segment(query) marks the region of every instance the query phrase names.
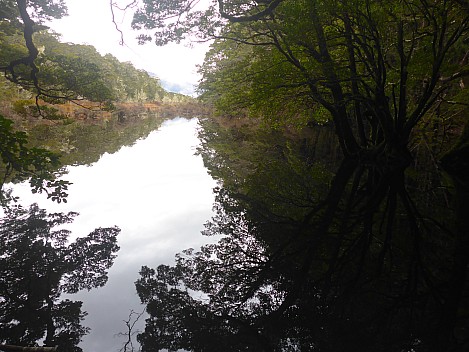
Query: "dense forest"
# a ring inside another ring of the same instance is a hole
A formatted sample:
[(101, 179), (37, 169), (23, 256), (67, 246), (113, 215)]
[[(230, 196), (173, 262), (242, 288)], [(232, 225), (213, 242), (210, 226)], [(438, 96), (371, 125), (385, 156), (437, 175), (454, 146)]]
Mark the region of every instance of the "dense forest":
[[(463, 351), (469, 348), (468, 296), (469, 226), (469, 166), (467, 96), (469, 7), (466, 1), (291, 1), (287, 0), (255, 1), (213, 1), (205, 12), (188, 1), (143, 2), (133, 19), (142, 41), (154, 40), (159, 44), (195, 37), (215, 40), (200, 70), (203, 76), (200, 86), (201, 98), (218, 109), (219, 119), (203, 120), (201, 134), (203, 145), (200, 152), (213, 176), (220, 180), (214, 218), (207, 223), (206, 236), (222, 235), (217, 244), (179, 253), (175, 267), (142, 268), (136, 287), (149, 315), (145, 331), (138, 336), (144, 350), (248, 351)], [(195, 299), (193, 292), (203, 292), (208, 299)]]
[[(134, 11), (132, 26), (142, 44), (154, 41), (157, 45), (192, 40), (213, 41), (200, 70), (199, 100), (214, 109), (214, 114), (200, 119), (198, 152), (213, 178), (218, 181), (213, 218), (206, 223), (203, 233), (218, 240), (199, 249), (188, 249), (176, 255), (176, 265), (143, 266), (134, 286), (146, 310), (145, 330), (136, 335), (142, 351), (306, 351), (461, 352), (469, 350), (469, 125), (468, 121), (469, 29), (469, 3), (464, 0), (341, 0), (213, 0), (202, 3), (195, 0), (132, 1), (125, 9)], [(53, 227), (71, 221), (73, 214), (48, 214), (36, 208), (11, 207), (0, 224), (3, 267), (8, 268), (0, 281), (1, 341), (23, 346), (33, 345), (43, 337), (45, 345), (61, 344), (60, 351), (79, 351), (78, 341), (86, 332), (78, 323), (83, 314), (78, 304), (60, 300), (60, 293), (101, 286), (116, 251), (117, 228), (102, 229), (81, 239), (88, 250), (81, 254), (76, 244), (65, 245), (66, 233)], [(55, 34), (44, 31), (40, 24), (47, 18), (64, 16), (67, 7), (61, 0), (8, 0), (1, 3), (1, 65), (7, 85), (27, 90), (36, 101), (55, 103), (87, 98), (109, 109), (116, 100), (130, 102), (161, 98), (162, 93), (147, 75), (117, 62), (111, 56), (99, 57), (92, 48), (59, 43)], [(47, 191), (53, 200), (66, 201), (66, 182), (57, 180), (59, 157), (46, 149), (28, 147), (26, 134), (15, 130), (8, 119), (2, 121), (2, 160), (7, 171), (21, 179), (30, 179), (33, 191)], [(42, 269), (23, 278), (17, 274), (30, 262)], [(77, 268), (83, 257), (97, 256), (96, 266)], [(46, 264), (30, 247), (54, 253)], [(47, 111), (34, 103), (32, 108), (40, 117)], [(124, 80), (131, 75), (140, 84), (134, 86)], [(47, 285), (33, 285), (31, 279), (47, 281)], [(2, 192), (4, 204), (11, 203), (7, 192)], [(101, 74), (88, 76), (90, 68)]]

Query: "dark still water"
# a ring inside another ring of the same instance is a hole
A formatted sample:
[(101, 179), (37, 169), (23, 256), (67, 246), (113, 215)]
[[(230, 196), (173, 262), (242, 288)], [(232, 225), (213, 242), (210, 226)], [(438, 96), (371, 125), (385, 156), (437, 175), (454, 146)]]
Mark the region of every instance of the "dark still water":
[(214, 182), (205, 169), (201, 157), (194, 155), (198, 140), (196, 135), (197, 119), (176, 118), (163, 123), (160, 129), (151, 133), (146, 139), (137, 141), (132, 147), (124, 147), (114, 154), (104, 154), (99, 161), (89, 166), (69, 167), (69, 173), (64, 178), (74, 183), (69, 188), (68, 204), (56, 204), (40, 196), (33, 196), (26, 184), (15, 187), (15, 194), (20, 197), (24, 205), (35, 202), (50, 212), (62, 212), (75, 211), (80, 213), (74, 222), (65, 226), (72, 231), (72, 237), (85, 236), (95, 228), (117, 225), (122, 230), (118, 237), (118, 243), (121, 248), (109, 273), (109, 281), (104, 287), (71, 295), (70, 299), (84, 301), (83, 309), (89, 313), (83, 324), (92, 329), (80, 345), (84, 351), (118, 351), (126, 339), (116, 334), (127, 330), (123, 321), (127, 319), (130, 310), (139, 311), (143, 310), (135, 290), (134, 282), (142, 265), (154, 267), (160, 264), (172, 264), (176, 253), (190, 247), (197, 248), (210, 240), (200, 235), (204, 223), (211, 217), (212, 211)]
[[(27, 187), (16, 190), (26, 204), (36, 201), (50, 212), (78, 211), (82, 214), (69, 227), (75, 236), (86, 236), (97, 227), (119, 226), (118, 244), (121, 248), (104, 287), (71, 295), (70, 300), (83, 300), (83, 309), (89, 313), (83, 324), (92, 329), (80, 345), (85, 352), (104, 351), (136, 351), (140, 346), (122, 348), (129, 313), (147, 311), (131, 332), (137, 332), (143, 351), (256, 351), (418, 352), (469, 351), (469, 293), (467, 284), (468, 242), (460, 224), (464, 208), (455, 201), (455, 189), (444, 174), (434, 169), (424, 146), (412, 149), (412, 159), (406, 153), (392, 157), (386, 153), (377, 158), (342, 158), (332, 126), (307, 128), (295, 131), (260, 126), (253, 120), (207, 118), (198, 120), (177, 119), (165, 122), (157, 131), (114, 154), (106, 154), (90, 167), (71, 167), (67, 179), (74, 182), (66, 206), (31, 198)], [(39, 309), (30, 309), (31, 322), (19, 332), (24, 335), (31, 326), (43, 335), (44, 311), (54, 318), (57, 326), (67, 319), (58, 320), (73, 307), (71, 303), (54, 302), (54, 307), (41, 297), (44, 278), (50, 287), (57, 273), (62, 274), (61, 292), (73, 293), (73, 283), (86, 289), (90, 271), (93, 276), (102, 265), (108, 245), (89, 246), (93, 239), (53, 251), (47, 246), (55, 239), (38, 231), (46, 221), (36, 214), (26, 219), (22, 214), (11, 221), (19, 225), (3, 237), (17, 239), (5, 247), (6, 273), (0, 282), (11, 307), (15, 308), (19, 297), (39, 301)], [(94, 133), (70, 133), (70, 149), (98, 145), (100, 140), (115, 142), (133, 123), (123, 126), (116, 123), (113, 129), (95, 128)], [(97, 143), (76, 143), (75, 135), (83, 136)], [(10, 307), (4, 320), (22, 313)], [(101, 138), (101, 131), (108, 131), (113, 138)], [(64, 328), (54, 330), (57, 342)], [(25, 272), (29, 261), (36, 271)], [(32, 275), (38, 284), (30, 285)], [(39, 240), (28, 242), (28, 236)]]

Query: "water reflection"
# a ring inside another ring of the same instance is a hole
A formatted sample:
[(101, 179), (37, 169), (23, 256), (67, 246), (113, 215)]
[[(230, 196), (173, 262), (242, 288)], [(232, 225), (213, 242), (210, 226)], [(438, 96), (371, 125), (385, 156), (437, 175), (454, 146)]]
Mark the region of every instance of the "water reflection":
[(49, 214), (34, 204), (28, 209), (18, 206), (10, 206), (0, 221), (0, 270), (1, 318), (0, 339), (14, 345), (29, 346), (43, 339), (45, 346), (57, 346), (63, 352), (82, 351), (76, 346), (89, 329), (80, 324), (86, 313), (81, 310), (82, 302), (64, 298), (64, 294), (73, 294), (81, 290), (89, 290), (101, 287), (107, 282), (107, 273), (114, 260), (119, 249), (116, 237), (120, 230), (116, 227), (98, 228), (86, 236), (77, 238), (68, 244), (69, 231), (59, 227), (72, 221), (77, 214), (72, 212)]
[(100, 160), (91, 167), (71, 167), (66, 179), (72, 181), (67, 204), (55, 204), (42, 197), (31, 197), (27, 185), (15, 188), (15, 194), (20, 196), (23, 203), (37, 202), (51, 212), (78, 211), (80, 214), (75, 221), (67, 226), (72, 232), (72, 237), (86, 234), (96, 227), (118, 225), (122, 230), (118, 240), (121, 249), (109, 274), (109, 280), (105, 287), (93, 291), (74, 294), (73, 299), (84, 301), (83, 308), (89, 315), (84, 324), (92, 329), (81, 345), (84, 351), (118, 351), (122, 346), (122, 339), (114, 335), (126, 329), (123, 323), (131, 309), (141, 310), (134, 286), (140, 266), (174, 262), (174, 254), (188, 246), (196, 247), (207, 241), (199, 235), (205, 221), (210, 217), (213, 198), (214, 182), (205, 169), (201, 158), (193, 155), (198, 141), (196, 134), (197, 120), (178, 119), (164, 122), (160, 129), (151, 133), (146, 139), (140, 140), (131, 147), (124, 147), (117, 153), (103, 155)]
[(454, 233), (454, 213), (447, 203), (450, 193), (438, 174), (433, 175), (434, 183), (426, 183), (429, 171), (423, 163), (409, 167), (398, 163), (361, 162), (334, 158), (334, 143), (327, 129), (316, 128), (306, 139), (299, 136), (291, 138), (275, 130), (226, 127), (207, 120), (201, 133), (203, 144), (200, 152), (212, 175), (223, 182), (216, 195), (215, 215), (206, 226), (205, 234), (218, 237), (219, 241), (196, 250), (187, 250), (179, 254), (175, 266), (143, 267), (136, 285), (138, 293), (150, 313), (145, 330), (139, 337), (144, 351), (182, 349), (200, 351), (421, 351), (466, 350), (469, 336), (467, 311), (468, 298), (457, 275), (467, 269), (453, 254), (459, 242)]
[[(140, 269), (136, 290), (148, 313), (144, 330), (137, 336), (143, 351), (171, 350), (242, 351), (443, 351), (446, 344), (456, 351), (466, 351), (468, 339), (468, 297), (460, 280), (468, 267), (454, 255), (460, 240), (455, 234), (454, 211), (450, 206), (452, 194), (440, 174), (429, 171), (422, 157), (413, 165), (387, 162), (340, 159), (333, 132), (326, 127), (291, 135), (255, 126), (221, 126), (214, 120), (204, 120), (199, 133), (201, 144), (198, 157), (194, 157), (196, 121), (177, 119), (169, 122), (147, 139), (114, 155), (105, 154), (93, 168), (71, 168), (69, 176), (75, 183), (70, 189), (70, 202), (66, 205), (48, 205), (56, 211), (77, 210), (82, 214), (73, 226), (74, 233), (80, 235), (95, 227), (117, 224), (123, 229), (118, 243), (123, 249), (109, 273), (109, 284), (94, 293), (80, 293), (74, 297), (85, 302), (84, 309), (90, 313), (89, 325), (92, 331), (83, 344), (84, 351), (118, 350), (123, 342), (112, 335), (125, 329), (122, 323), (131, 309), (141, 311), (133, 285)], [(214, 179), (218, 180), (213, 217), (204, 227), (205, 240), (197, 236), (211, 213), (213, 180), (204, 169), (202, 159)], [(171, 259), (177, 251), (176, 262)]]

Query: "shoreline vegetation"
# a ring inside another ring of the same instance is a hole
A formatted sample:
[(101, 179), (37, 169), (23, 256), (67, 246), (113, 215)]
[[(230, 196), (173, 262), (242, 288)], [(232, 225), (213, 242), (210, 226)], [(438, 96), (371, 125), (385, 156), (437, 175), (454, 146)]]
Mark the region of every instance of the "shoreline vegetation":
[(208, 114), (208, 109), (195, 98), (178, 93), (168, 91), (163, 88), (158, 77), (151, 73), (134, 67), (131, 62), (122, 62), (110, 54), (101, 55), (94, 46), (61, 42), (61, 35), (50, 30), (42, 28), (33, 32), (31, 39), (35, 44), (34, 61), (28, 65), (19, 60), (27, 55), (30, 49), (24, 41), (23, 33), (16, 28), (9, 28), (8, 23), (3, 21), (0, 25), (0, 66), (2, 73), (0, 77), (0, 114), (5, 118), (13, 120), (19, 129), (31, 124), (41, 124), (58, 125), (76, 120), (109, 121), (115, 114), (121, 122), (129, 118), (137, 116), (143, 118), (150, 113), (164, 116), (191, 116)]
[[(114, 153), (123, 146), (131, 145), (159, 127), (164, 120), (176, 117), (206, 116), (211, 114), (209, 105), (202, 103), (193, 97), (165, 90), (160, 81), (154, 74), (135, 68), (131, 62), (122, 62), (110, 54), (101, 55), (93, 46), (60, 42), (60, 34), (41, 28), (34, 32), (29, 39), (35, 44), (28, 46), (19, 27), (12, 28), (7, 21), (0, 21), (0, 134), (4, 140), (0, 150), (3, 163), (0, 167), (1, 187), (10, 182), (20, 182), (29, 180), (33, 192), (46, 192), (56, 202), (66, 201), (67, 182), (56, 178), (63, 173), (66, 165), (88, 165), (97, 161), (103, 153)], [(4, 204), (5, 195), (3, 189), (0, 198)]]
[[(196, 38), (213, 41), (200, 67), (199, 99), (166, 92), (156, 78), (108, 54), (102, 57), (92, 46), (59, 43), (59, 35), (32, 28), (48, 16), (59, 18), (65, 14), (65, 0), (57, 0), (63, 7), (50, 8), (49, 1), (37, 1), (29, 16), (26, 0), (7, 1), (11, 6), (0, 17), (0, 53), (0, 65), (5, 78), (0, 85), (0, 127), (1, 156), (6, 169), (4, 180), (30, 181), (32, 192), (46, 192), (53, 201), (66, 202), (68, 182), (57, 178), (67, 171), (61, 165), (87, 165), (144, 137), (172, 116), (207, 116), (199, 119), (197, 154), (201, 156), (208, 173), (215, 180), (213, 214), (201, 233), (217, 240), (198, 249), (187, 248), (175, 255), (175, 263), (152, 268), (143, 263), (134, 287), (147, 314), (144, 331), (132, 331), (132, 315), (126, 323), (129, 328), (126, 351), (134, 350), (133, 339), (140, 344), (139, 350), (307, 351), (418, 352), (469, 351), (469, 111), (467, 81), (469, 74), (469, 8), (466, 1), (298, 1), (276, 0), (247, 2), (212, 0), (205, 11), (199, 11), (198, 1), (135, 1), (132, 28), (138, 31), (139, 41), (164, 45)], [(51, 271), (29, 276), (57, 280), (44, 295), (25, 284), (12, 293), (4, 284), (5, 319), (17, 333), (15, 340), (0, 330), (0, 337), (12, 343), (35, 344), (45, 335), (43, 325), (34, 326), (41, 309), (48, 313), (46, 345), (54, 346), (61, 337), (52, 319), (63, 319), (52, 309), (62, 304), (55, 292), (67, 292)], [(12, 250), (1, 256), (8, 271), (3, 276), (13, 283), (28, 279), (14, 248), (32, 231), (21, 222), (27, 212), (11, 213), (10, 224), (18, 226), (18, 239), (4, 246)], [(19, 298), (28, 295), (39, 308), (30, 310), (34, 323), (16, 315)], [(75, 347), (88, 330), (81, 329), (65, 341)], [(30, 259), (36, 268), (44, 268), (42, 251)], [(77, 308), (67, 321), (84, 320)], [(31, 218), (38, 218), (36, 209), (30, 209)]]
[(65, 123), (70, 123), (70, 120), (83, 121), (89, 120), (98, 122), (109, 121), (115, 114), (121, 122), (129, 117), (137, 117), (144, 118), (149, 114), (155, 114), (162, 117), (167, 117), (178, 116), (182, 117), (207, 116), (211, 114), (211, 108), (206, 104), (201, 103), (194, 98), (177, 94), (175, 100), (167, 99), (162, 101), (140, 102), (118, 102), (112, 103), (112, 109), (105, 108), (99, 103), (86, 100), (80, 101), (69, 101), (63, 104), (51, 104), (40, 101), (37, 106), (33, 99), (20, 99), (13, 101), (0, 101), (0, 114), (18, 123), (23, 122), (33, 124), (47, 124), (51, 125)]

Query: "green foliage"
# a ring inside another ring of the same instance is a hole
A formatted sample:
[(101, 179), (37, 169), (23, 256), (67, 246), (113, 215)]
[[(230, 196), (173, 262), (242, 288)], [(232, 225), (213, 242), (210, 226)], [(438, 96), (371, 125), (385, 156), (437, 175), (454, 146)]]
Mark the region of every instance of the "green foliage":
[[(40, 23), (54, 19), (58, 19), (63, 17), (67, 15), (67, 8), (64, 0), (28, 0), (27, 5), (31, 13), (32, 18)], [(22, 0), (18, 2), (22, 3)]]
[(122, 102), (135, 102), (156, 101), (160, 101), (166, 93), (161, 86), (158, 79), (152, 77), (145, 71), (135, 69), (131, 63), (127, 62), (121, 63), (116, 58), (109, 54), (106, 54), (103, 58), (103, 65), (107, 73), (107, 77), (108, 83), (116, 96), (116, 100)]
[(15, 100), (18, 99), (22, 100), (26, 98), (30, 99), (30, 94), (25, 95), (20, 91), (19, 87), (7, 80), (2, 76), (0, 74), (0, 102), (4, 102), (2, 103), (5, 104), (5, 102), (10, 102)]
[(112, 264), (118, 250), (116, 237), (120, 230), (116, 227), (98, 228), (85, 237), (80, 237), (68, 244), (69, 231), (61, 226), (72, 222), (77, 213), (60, 213), (50, 214), (33, 204), (28, 210), (11, 204), (5, 211), (5, 215), (0, 221), (0, 246), (1, 250), (0, 263), (1, 272), (0, 287), (0, 319), (1, 323), (0, 340), (4, 343), (23, 345), (33, 345), (43, 338), (45, 344), (51, 346), (58, 345), (61, 351), (82, 351), (77, 345), (89, 329), (80, 325), (86, 313), (81, 310), (82, 302), (62, 299), (61, 295), (65, 293), (75, 293), (79, 290), (96, 288), (104, 285), (107, 280), (107, 271)]
[[(45, 91), (46, 88), (40, 85), (37, 74), (38, 68), (35, 62), (38, 56), (39, 52), (34, 43), (33, 34), (39, 30), (47, 27), (40, 25), (43, 21), (55, 18), (60, 18), (66, 14), (66, 7), (62, 0), (35, 0), (31, 1), (23, 0), (17, 0), (15, 9), (9, 0), (7, 10), (2, 14), (1, 27), (6, 26), (7, 30), (1, 36), (0, 48), (9, 47), (8, 41), (4, 41), (4, 34), (10, 35), (14, 33), (13, 29), (19, 29), (23, 35), (26, 51), (23, 55), (5, 60), (2, 60), (0, 68), (5, 73), (5, 77), (12, 82), (21, 86), (27, 87), (35, 92), (37, 97), (42, 96), (50, 96), (55, 93), (49, 91)], [(12, 30), (7, 29), (11, 24)]]
[(41, 117), (50, 120), (61, 120), (66, 118), (58, 112), (59, 110), (51, 106), (43, 105), (40, 106), (36, 105), (36, 102), (30, 99), (21, 99), (13, 101), (13, 111), (20, 115), (24, 117)]
[[(314, 126), (318, 124), (333, 127), (344, 158), (338, 165), (334, 147), (331, 157), (316, 150), (327, 150), (317, 137), (305, 139), (313, 145), (305, 155), (295, 143), (285, 143), (284, 136), (266, 132), (254, 133), (245, 126), (231, 129), (204, 122), (201, 153), (213, 176), (220, 180), (214, 217), (207, 225), (206, 235), (222, 235), (218, 243), (178, 255), (175, 267), (160, 266), (157, 270), (143, 268), (136, 288), (150, 315), (146, 331), (139, 336), (144, 351), (154, 348), (212, 350), (234, 337), (239, 343), (235, 350), (376, 351), (464, 351), (468, 348), (467, 315), (468, 220), (467, 147), (465, 139), (442, 166), (451, 173), (457, 189), (455, 209), (450, 208), (450, 197), (440, 174), (435, 151), (451, 149), (437, 146), (453, 140), (443, 126), (466, 119), (465, 112), (449, 123), (451, 107), (467, 105), (459, 88), (468, 74), (467, 45), (469, 33), (469, 15), (466, 2), (452, 1), (297, 1), (289, 0), (257, 1), (211, 1), (218, 11), (197, 12), (192, 2), (144, 2), (134, 21), (143, 29), (157, 30), (154, 38), (157, 44), (189, 37), (191, 23), (200, 36), (216, 38), (202, 68), (201, 96), (229, 117), (225, 124), (241, 124), (236, 115), (260, 118), (278, 131), (280, 125)], [(424, 154), (419, 142), (427, 139), (420, 126), (427, 124), (436, 131)], [(212, 333), (205, 338), (199, 328)], [(209, 24), (204, 28), (196, 25), (204, 21)], [(433, 172), (416, 173), (432, 167)], [(174, 17), (173, 25), (164, 26)]]
[[(322, 2), (286, 1), (274, 2), (278, 6), (264, 13), (261, 6), (257, 9), (242, 8), (236, 1), (219, 2), (237, 14), (235, 18), (226, 16), (231, 21), (224, 26), (212, 47), (201, 70), (203, 77), (200, 87), (204, 97), (225, 114), (242, 114), (246, 112), (277, 124), (283, 120), (298, 121), (298, 125), (333, 122), (344, 153), (356, 157), (359, 150), (371, 148), (382, 143), (390, 144), (388, 150), (406, 148), (412, 130), (426, 114), (433, 111), (450, 96), (457, 98), (458, 79), (467, 75), (466, 49), (462, 49), (468, 37), (468, 16), (456, 2), (440, 2), (429, 4), (418, 0), (397, 4), (391, 1), (376, 3), (370, 1)], [(263, 15), (252, 21), (253, 11)], [(464, 103), (463, 99), (458, 98), (451, 103)]]
[(0, 9), (0, 20), (8, 19), (10, 20), (14, 20), (17, 15), (17, 10), (16, 5), (14, 0), (7, 0), (3, 1), (2, 6)]
[[(198, 4), (188, 0), (178, 1), (165, 0), (156, 2), (154, 1), (143, 0), (134, 15), (132, 23), (132, 28), (141, 32), (138, 36), (139, 42), (143, 43), (154, 40), (159, 45), (164, 45), (170, 42), (179, 42), (192, 35), (200, 39), (207, 39), (206, 32), (213, 32), (217, 26), (218, 22), (213, 23), (213, 17), (216, 13), (213, 0), (208, 9), (203, 10), (199, 10), (192, 8)], [(152, 35), (148, 35), (148, 31), (152, 31)]]
[(46, 192), (49, 198), (57, 202), (66, 201), (67, 191), (69, 182), (56, 179), (64, 171), (59, 168), (59, 156), (56, 154), (44, 149), (31, 147), (27, 147), (28, 139), (26, 133), (14, 130), (12, 121), (7, 119), (0, 115), (0, 154), (2, 163), (4, 167), (4, 173), (1, 182), (2, 187), (6, 181), (18, 182), (28, 180), (34, 193), (39, 192)]
[(119, 62), (116, 58), (109, 54), (101, 56), (94, 47), (87, 45), (79, 45), (59, 42), (56, 36), (46, 33), (39, 33), (36, 37), (37, 45), (44, 48), (44, 52), (39, 58), (40, 79), (47, 85), (58, 85), (58, 89), (64, 92), (65, 96), (75, 94), (93, 101), (106, 102), (140, 102), (160, 100), (164, 92), (157, 79), (153, 78), (147, 73), (137, 69), (130, 63)]
[(329, 118), (316, 121), (311, 118), (313, 113), (322, 108), (309, 96), (308, 85), (301, 73), (279, 52), (273, 49), (268, 39), (257, 35), (253, 41), (252, 45), (245, 45), (243, 38), (252, 34), (257, 29), (249, 29), (237, 22), (226, 27), (220, 39), (215, 40), (207, 54), (204, 63), (199, 70), (203, 77), (199, 85), (202, 100), (213, 104), (221, 115), (232, 116), (247, 114), (254, 117), (261, 117), (267, 121), (273, 126), (290, 125), (302, 127), (311, 122), (323, 122)]
[[(106, 109), (112, 109), (113, 102), (138, 102), (161, 101), (165, 93), (158, 80), (141, 70), (137, 70), (129, 63), (121, 63), (111, 55), (101, 56), (94, 47), (60, 42), (58, 34), (47, 31), (47, 27), (40, 25), (45, 21), (65, 16), (67, 9), (63, 0), (37, 0), (31, 1), (23, 0), (13, 1), (9, 0), (2, 4), (0, 15), (0, 67), (6, 79), (27, 90), (34, 96), (50, 103), (62, 103), (69, 100), (88, 100), (103, 103)], [(50, 115), (53, 120), (59, 117)]]
[[(81, 100), (86, 99), (103, 103), (103, 109), (113, 110), (115, 101), (152, 101), (162, 99), (164, 92), (157, 79), (152, 78), (145, 72), (137, 70), (129, 63), (119, 63), (112, 55), (101, 56), (92, 46), (60, 43), (58, 34), (45, 31), (44, 27), (36, 25), (52, 18), (60, 18), (66, 14), (66, 8), (63, 0), (39, 0), (29, 1), (21, 0), (2, 3), (0, 22), (0, 66), (5, 73), (2, 77), (2, 98), (13, 102), (13, 111), (24, 117), (37, 117), (53, 120), (61, 120), (65, 118), (51, 105), (37, 104), (38, 97), (49, 103), (62, 103), (67, 100)], [(2, 186), (7, 181), (19, 182), (29, 179), (33, 192), (47, 192), (50, 199), (58, 201), (65, 201), (68, 182), (56, 179), (64, 170), (60, 168), (58, 155), (45, 149), (28, 147), (28, 139), (25, 133), (13, 131), (12, 123), (1, 117), (2, 135), (1, 149), (3, 166)], [(6, 78), (13, 83), (3, 83)], [(24, 89), (31, 94), (19, 92)], [(36, 101), (29, 100), (35, 95)]]
[[(165, 93), (158, 80), (144, 71), (136, 69), (132, 64), (119, 62), (116, 58), (109, 54), (101, 56), (94, 47), (87, 45), (80, 45), (60, 42), (57, 34), (44, 31), (39, 31), (33, 37), (36, 45), (39, 49), (39, 53), (34, 62), (38, 72), (34, 75), (40, 90), (36, 86), (25, 65), (20, 65), (15, 68), (16, 75), (21, 78), (17, 83), (24, 88), (39, 96), (44, 100), (53, 103), (60, 103), (66, 100), (83, 99), (104, 103), (111, 107), (112, 102), (136, 102), (161, 101)], [(0, 31), (0, 67), (6, 67), (13, 61), (26, 56), (27, 52), (21, 32), (16, 31), (4, 32)]]
[(29, 99), (21, 99), (13, 102), (13, 111), (25, 117), (32, 113), (30, 111), (29, 108), (31, 107), (35, 104), (33, 100)]
[(21, 37), (21, 32), (9, 26), (4, 22), (0, 22), (1, 23), (0, 32), (0, 64), (2, 67), (8, 65), (12, 61), (18, 59), (27, 55), (27, 49), (25, 46)]

